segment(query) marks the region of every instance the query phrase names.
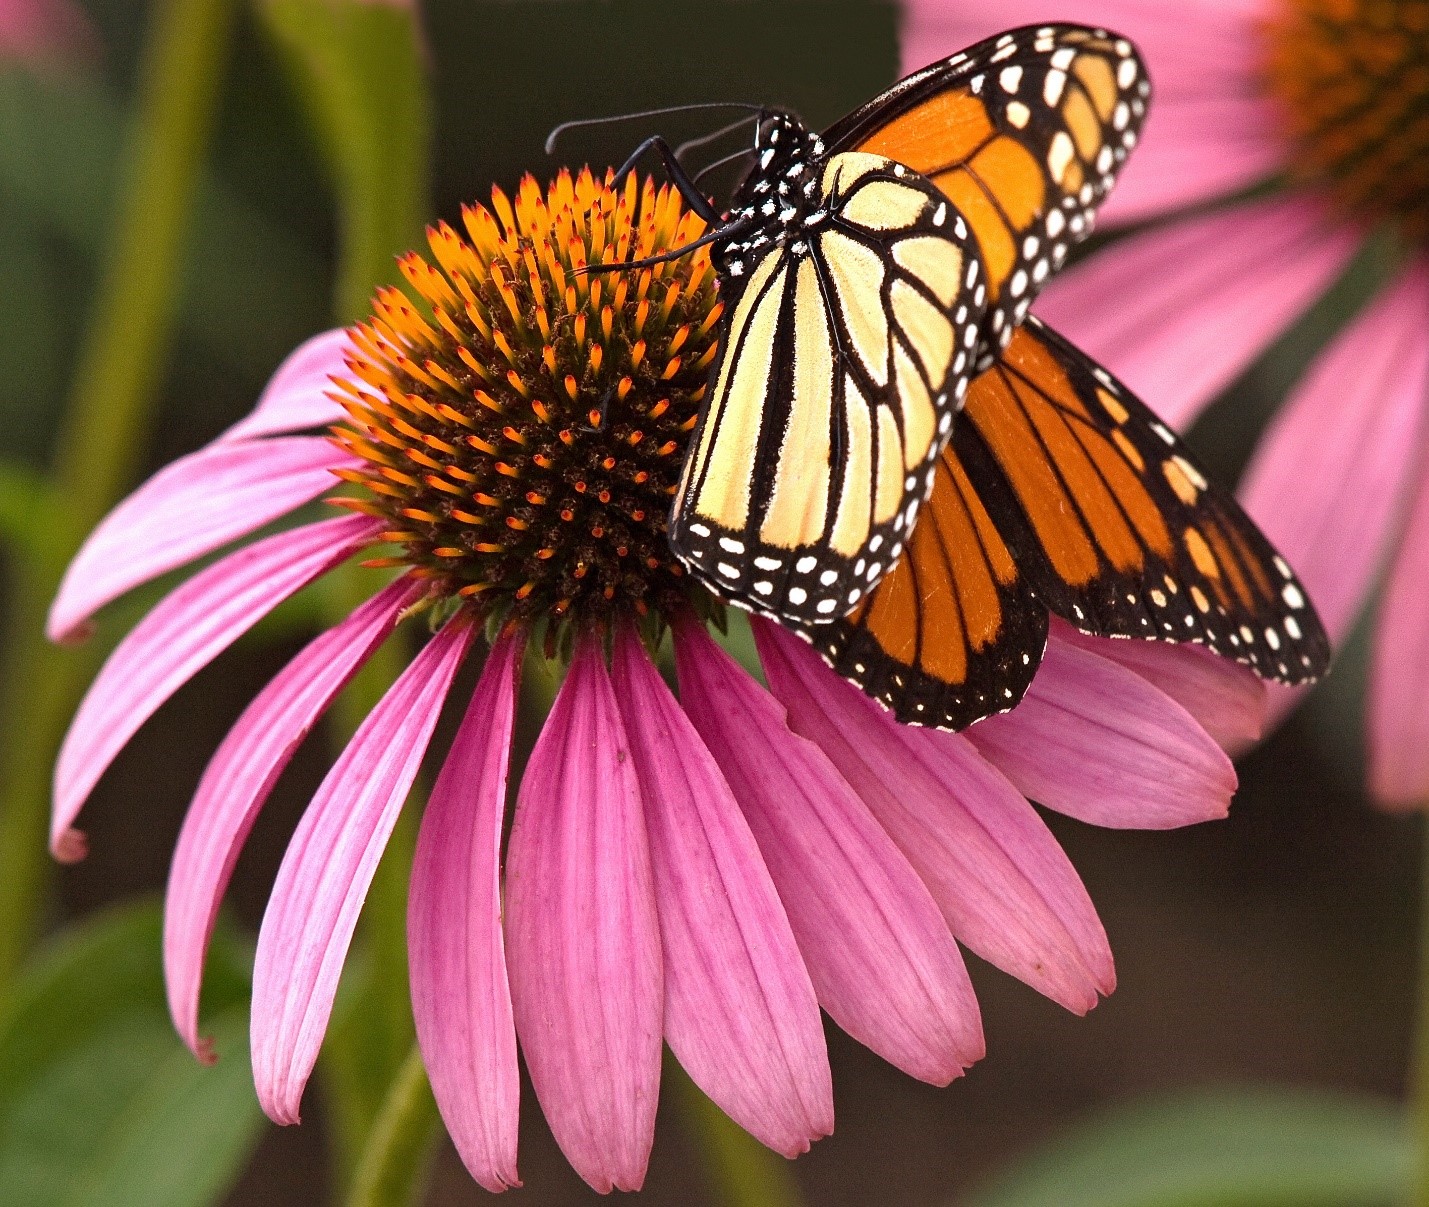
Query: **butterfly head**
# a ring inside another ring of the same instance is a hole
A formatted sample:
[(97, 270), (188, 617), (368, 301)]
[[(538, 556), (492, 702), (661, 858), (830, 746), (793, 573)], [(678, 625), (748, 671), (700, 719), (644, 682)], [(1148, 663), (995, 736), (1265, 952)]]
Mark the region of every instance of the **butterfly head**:
[(756, 135), (753, 166), (735, 191), (729, 211), (729, 224), (738, 226), (740, 235), (717, 249), (714, 259), (721, 271), (734, 278), (746, 275), (752, 262), (771, 248), (786, 245), (795, 256), (806, 251), (802, 237), (809, 218), (819, 207), (818, 173), (826, 149), (820, 136), (807, 128), (795, 114), (773, 109), (762, 116)]

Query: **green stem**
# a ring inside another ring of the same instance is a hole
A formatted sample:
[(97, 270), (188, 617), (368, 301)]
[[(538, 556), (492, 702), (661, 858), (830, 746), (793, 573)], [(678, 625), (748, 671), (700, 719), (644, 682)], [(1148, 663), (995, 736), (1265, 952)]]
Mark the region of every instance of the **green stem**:
[(431, 1153), (438, 1134), (439, 1118), (419, 1049), (414, 1044), (393, 1081), (372, 1128), (346, 1200), (347, 1207), (411, 1207), (419, 1202)]
[(50, 770), (58, 742), (92, 666), (93, 657), (50, 647), (41, 633), (45, 612), (68, 558), (130, 480), (148, 431), (148, 421), (171, 345), (180, 273), (198, 179), (215, 117), (235, 7), (233, 0), (169, 0), (154, 6), (111, 241), (59, 437), (44, 557), (17, 559), (14, 590), (4, 630), (9, 638), (0, 677), (0, 844), (0, 988), (8, 984), (39, 929), (48, 873), (45, 839)]
[(1415, 1044), (1411, 1077), (1412, 1111), (1417, 1139), (1417, 1161), (1414, 1188), (1410, 1202), (1415, 1207), (1429, 1207), (1429, 817), (1422, 819), (1424, 852), (1420, 891), (1419, 977)]
[(717, 1200), (727, 1207), (802, 1207), (803, 1199), (786, 1159), (766, 1148), (735, 1123), (707, 1098), (674, 1059), (665, 1061), (665, 1083), (682, 1111), (687, 1131), (700, 1150)]
[[(419, 245), (428, 208), (429, 97), (413, 6), (313, 0), (263, 0), (260, 11), (288, 59), (332, 180), (340, 235), (334, 308), (337, 321), (350, 324), (367, 316), (375, 287), (395, 280), (395, 255)], [(357, 1168), (366, 1168), (382, 1136), (375, 1128), (391, 1087), (400, 1084), (414, 1035), (409, 996), (405, 925), (408, 880), (416, 839), (418, 810), (409, 806), (399, 821), (372, 882), (345, 981), (347, 1005), (334, 1020), (324, 1049), (324, 1069), (330, 1099), (339, 1185), (352, 1186)], [(406, 651), (399, 637), (380, 650), (339, 700), (331, 719), (339, 738), (350, 736), (407, 663)], [(335, 623), (373, 591), (373, 573), (348, 566), (331, 576), (324, 598), (327, 620)]]

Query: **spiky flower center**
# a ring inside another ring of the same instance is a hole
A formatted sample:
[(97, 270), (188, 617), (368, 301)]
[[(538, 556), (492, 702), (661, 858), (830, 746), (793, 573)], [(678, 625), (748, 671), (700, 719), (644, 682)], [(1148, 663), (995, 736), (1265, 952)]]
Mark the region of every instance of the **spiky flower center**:
[(696, 239), (704, 226), (672, 189), (630, 176), (619, 190), (584, 171), (575, 178), (563, 171), (545, 193), (527, 176), (512, 203), (496, 189), (490, 207), (464, 209), (465, 240), (445, 222), (427, 233), (434, 264), (411, 252), (400, 264), (414, 297), (394, 288), (378, 292), (372, 317), (352, 331), (357, 351), (340, 394), (351, 420), (334, 429), (336, 440), (366, 463), (342, 474), (360, 490), (346, 504), (388, 521), (383, 539), (400, 550), (381, 564), (403, 565), (432, 582), (436, 594), (465, 598), (478, 612), (523, 621), (576, 622), (671, 611), (698, 593), (667, 548), (665, 522), (717, 348), (720, 308), (706, 251), (642, 269), (586, 273), (586, 265), (645, 258)]
[(1297, 149), (1295, 165), (1302, 175), (1328, 182), (1349, 210), (1360, 218), (1396, 221), (1412, 238), (1429, 238), (1429, 0), (1282, 0), (1281, 12), (1267, 25), (1268, 76)]

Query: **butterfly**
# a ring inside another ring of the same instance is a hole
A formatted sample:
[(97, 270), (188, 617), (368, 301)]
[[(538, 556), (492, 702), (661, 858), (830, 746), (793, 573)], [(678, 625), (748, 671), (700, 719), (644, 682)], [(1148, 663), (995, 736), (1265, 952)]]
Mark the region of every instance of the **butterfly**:
[[(1144, 66), (1127, 40), (1078, 26), (1056, 25), (1012, 31), (912, 75), (818, 135), (787, 112), (761, 111), (753, 145), (754, 164), (706, 237), (728, 306), (722, 353), (672, 513), (669, 540), (694, 576), (726, 599), (795, 623), (826, 624), (853, 608), (897, 559), (936, 475), (936, 464), (972, 375), (988, 366), (1026, 313), (1038, 289), (1092, 227), (1094, 212), (1138, 137), (1150, 90)], [(678, 183), (679, 162), (654, 138), (640, 148), (660, 148)]]
[(1139, 400), (1066, 341), (1027, 315), (1035, 294), (1090, 226), (1141, 128), (1151, 88), (1132, 44), (1112, 33), (1064, 24), (1007, 32), (910, 76), (818, 135), (785, 112), (760, 111), (749, 170), (722, 216), (709, 208), (660, 139), (649, 141), (692, 203), (706, 205), (711, 253), (727, 303), (722, 349), (671, 512), (669, 542), (693, 576), (727, 601), (774, 617), (807, 637), (833, 666), (907, 721), (955, 729), (1016, 704), (1034, 676), (1053, 611), (1089, 633), (1199, 642), (1286, 683), (1317, 677), (1328, 662), (1328, 642), (1301, 585), (1229, 495), (1211, 486), (1185, 447)]

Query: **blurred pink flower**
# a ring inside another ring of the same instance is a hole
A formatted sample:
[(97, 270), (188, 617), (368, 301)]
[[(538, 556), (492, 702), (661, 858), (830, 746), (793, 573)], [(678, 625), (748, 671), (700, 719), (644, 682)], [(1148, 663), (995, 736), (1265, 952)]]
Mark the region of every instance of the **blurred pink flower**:
[(93, 59), (98, 49), (98, 35), (88, 15), (72, 0), (0, 0), (0, 59), (13, 59), (40, 66), (46, 66)]
[[(530, 625), (497, 622), (479, 681), (429, 798), (413, 867), (408, 924), (412, 999), (421, 1047), (445, 1122), (472, 1175), (491, 1191), (517, 1184), (518, 1041), (546, 1119), (573, 1166), (597, 1190), (640, 1187), (652, 1142), (663, 1040), (712, 1100), (763, 1143), (791, 1157), (833, 1129), (832, 1086), (819, 1007), (849, 1034), (912, 1076), (944, 1085), (984, 1054), (980, 1017), (958, 942), (1078, 1014), (1115, 986), (1108, 940), (1078, 875), (1027, 797), (1098, 826), (1167, 828), (1224, 816), (1237, 779), (1218, 741), (1246, 741), (1258, 732), (1263, 696), (1251, 673), (1200, 650), (1092, 640), (1059, 626), (1022, 706), (959, 735), (902, 727), (781, 628), (752, 622), (768, 691), (713, 640), (690, 602), (669, 608), (679, 700), (652, 663), (633, 607), (575, 627), (571, 664), (522, 777), (504, 859), (501, 850), (520, 665)], [(362, 903), (462, 662), (478, 639), (482, 591), (451, 596), (409, 534), (401, 573), (296, 656), (249, 705), (208, 765), (177, 842), (166, 903), (165, 958), (171, 1013), (184, 1040), (202, 1056), (198, 1014), (202, 966), (217, 910), (242, 846), (275, 780), (339, 691), (411, 610), (446, 618), (335, 761), (290, 841), (260, 930), (254, 974), (251, 1050), (259, 1099), (274, 1121), (296, 1122)], [(371, 324), (318, 336), (291, 354), (246, 420), (144, 483), (96, 529), (71, 566), (49, 618), (52, 637), (77, 636), (100, 607), (142, 582), (223, 548), (350, 480), (379, 443), (429, 422), (414, 458), (379, 461), (406, 517), (417, 480), (400, 468), (464, 438), (483, 448), (515, 420), (517, 391), (456, 411), (453, 394), (404, 395), (391, 385), (398, 370), (437, 380), (461, 359), (419, 346), (424, 320), (386, 293)], [(73, 823), (91, 790), (127, 740), (180, 686), (284, 599), (373, 542), (399, 540), (371, 501), (352, 515), (302, 524), (238, 547), (179, 585), (116, 647), (80, 707), (57, 763), (52, 838), (57, 855), (83, 852)], [(438, 299), (458, 280), (478, 298), (477, 251), (495, 263), (503, 243), (595, 209), (585, 177), (557, 181), (552, 208), (525, 186), (501, 233), (486, 210), (468, 215), (473, 245), (443, 227), (431, 239), (449, 279), (409, 258), (408, 278)], [(696, 263), (685, 278), (680, 303), (714, 314)], [(664, 206), (659, 239), (676, 239), (678, 203), (650, 192), (641, 213)], [(474, 311), (499, 332), (521, 306)], [(670, 407), (668, 370), (650, 420)], [(341, 440), (298, 433), (335, 423)], [(658, 327), (642, 315), (656, 367)]]
[[(1268, 430), (1240, 489), (1245, 506), (1304, 579), (1333, 641), (1344, 640), (1388, 557), (1393, 562), (1375, 630), (1367, 709), (1371, 789), (1385, 804), (1406, 807), (1429, 801), (1429, 482), (1421, 461), (1429, 396), (1429, 148), (1422, 114), (1429, 101), (1429, 3), (1311, 0), (1082, 0), (1068, 9), (1035, 0), (907, 0), (902, 61), (908, 71), (1005, 27), (1057, 17), (1104, 24), (1135, 40), (1147, 61), (1156, 94), (1141, 144), (1100, 217), (1104, 224), (1173, 217), (1123, 239), (1053, 281), (1038, 303), (1038, 313), (1112, 370), (1173, 424), (1184, 427), (1324, 294), (1377, 226), (1400, 225), (1412, 248), (1396, 278), (1320, 352)], [(1272, 686), (1272, 714), (1284, 715), (1301, 693)], [(1246, 192), (1276, 177), (1286, 187)]]

